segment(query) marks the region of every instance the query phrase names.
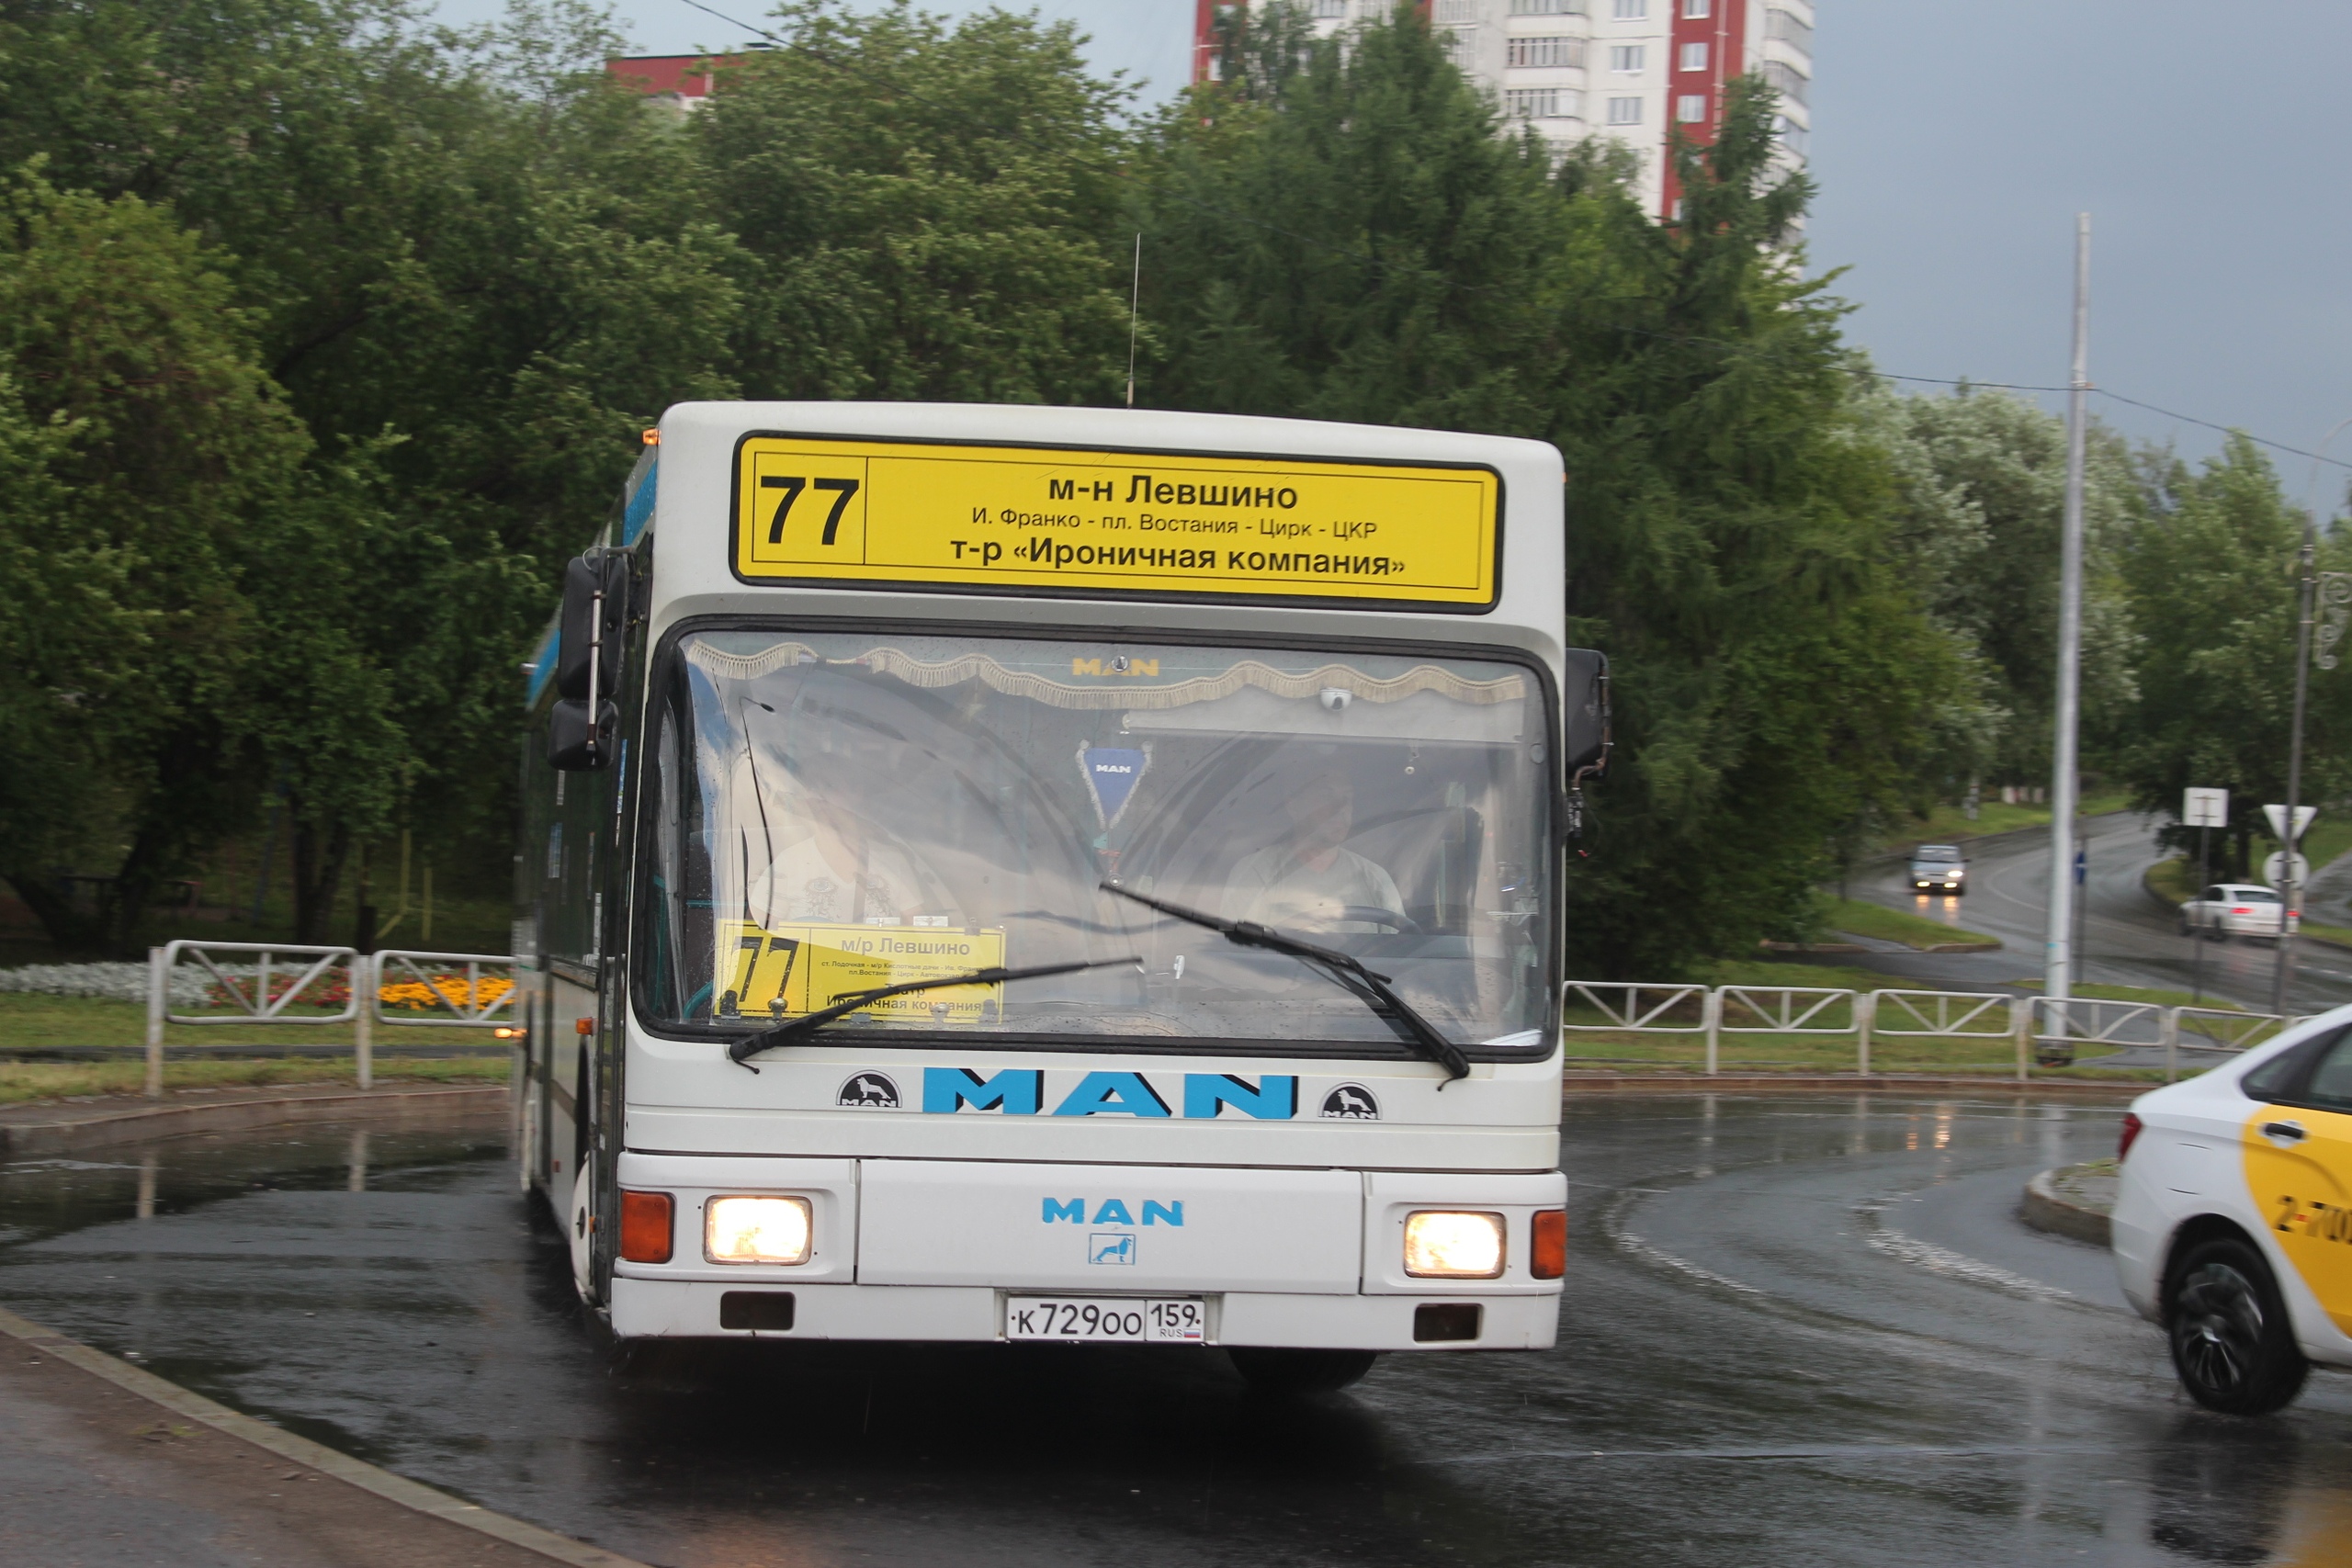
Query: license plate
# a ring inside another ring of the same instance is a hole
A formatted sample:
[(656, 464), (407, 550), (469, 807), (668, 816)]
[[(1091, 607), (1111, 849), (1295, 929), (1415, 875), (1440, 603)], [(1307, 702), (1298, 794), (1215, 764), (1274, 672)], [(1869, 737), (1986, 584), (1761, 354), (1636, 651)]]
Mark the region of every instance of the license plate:
[(1097, 1298), (1015, 1296), (1007, 1298), (1005, 1311), (1006, 1339), (1092, 1342), (1204, 1343), (1206, 1319), (1204, 1303), (1197, 1299)]

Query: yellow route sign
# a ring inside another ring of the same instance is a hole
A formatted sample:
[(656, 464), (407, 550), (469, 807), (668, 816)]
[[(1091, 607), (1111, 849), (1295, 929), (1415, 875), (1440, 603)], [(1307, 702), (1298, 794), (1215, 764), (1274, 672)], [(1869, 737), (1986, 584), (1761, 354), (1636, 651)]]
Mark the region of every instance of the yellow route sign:
[(1020, 594), (1040, 591), (1160, 598), (1334, 599), (1483, 611), (1498, 595), (1501, 484), (1492, 468), (1467, 465), (1395, 465), (752, 435), (737, 446), (732, 547), (734, 571), (746, 582), (872, 583)]
[[(913, 980), (932, 978), (1002, 965), (1005, 939), (1003, 930), (794, 922), (765, 928), (745, 921), (721, 920), (719, 966), (714, 988), (721, 1014), (792, 1017), (820, 1010), (851, 993)], [(1001, 986), (952, 987), (881, 1000), (860, 1011), (880, 1018), (934, 1020), (941, 1006), (955, 1021), (973, 1022), (1001, 996)]]

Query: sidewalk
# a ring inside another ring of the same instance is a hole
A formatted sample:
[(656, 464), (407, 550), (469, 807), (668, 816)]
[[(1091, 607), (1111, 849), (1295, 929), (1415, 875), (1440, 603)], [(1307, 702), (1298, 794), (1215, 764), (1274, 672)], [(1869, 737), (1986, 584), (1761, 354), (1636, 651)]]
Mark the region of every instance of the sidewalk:
[(0, 1315), (0, 1562), (96, 1568), (155, 1564), (182, 1568), (542, 1568), (560, 1562), (582, 1568), (640, 1568), (629, 1560), (553, 1535), (404, 1480), (232, 1412), (16, 1316)]

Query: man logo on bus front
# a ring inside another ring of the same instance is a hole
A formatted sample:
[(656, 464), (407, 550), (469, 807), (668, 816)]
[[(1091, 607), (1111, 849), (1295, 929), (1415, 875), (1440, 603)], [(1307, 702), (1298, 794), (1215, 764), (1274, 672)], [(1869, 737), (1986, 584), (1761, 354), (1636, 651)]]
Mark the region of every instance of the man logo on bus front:
[(842, 1106), (879, 1109), (899, 1109), (902, 1103), (895, 1081), (884, 1073), (866, 1071), (854, 1074), (843, 1082), (837, 1094), (837, 1104)]
[(1368, 1089), (1357, 1084), (1348, 1083), (1334, 1087), (1323, 1100), (1319, 1114), (1323, 1119), (1380, 1120), (1381, 1113), (1375, 1098)]

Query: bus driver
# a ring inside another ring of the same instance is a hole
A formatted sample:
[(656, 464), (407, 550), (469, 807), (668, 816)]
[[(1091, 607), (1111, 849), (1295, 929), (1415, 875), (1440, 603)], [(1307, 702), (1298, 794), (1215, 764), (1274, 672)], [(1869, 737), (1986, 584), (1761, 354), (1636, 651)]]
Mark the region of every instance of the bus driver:
[(1353, 787), (1343, 773), (1326, 772), (1313, 776), (1284, 805), (1292, 828), (1288, 837), (1240, 859), (1230, 875), (1227, 901), (1227, 918), (1303, 931), (1368, 932), (1388, 928), (1348, 914), (1378, 909), (1403, 919), (1401, 899), (1393, 879), (1381, 866), (1344, 847), (1352, 829)]

